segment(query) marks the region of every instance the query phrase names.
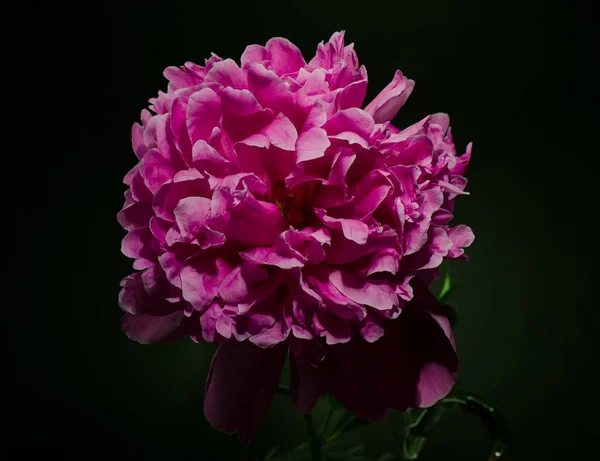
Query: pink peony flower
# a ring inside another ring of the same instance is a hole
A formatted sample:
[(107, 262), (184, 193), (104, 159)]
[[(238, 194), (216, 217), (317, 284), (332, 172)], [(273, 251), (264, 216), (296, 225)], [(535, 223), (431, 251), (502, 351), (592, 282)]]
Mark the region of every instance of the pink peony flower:
[(118, 302), (125, 312), (121, 327), (131, 339), (144, 343), (170, 341), (188, 334), (193, 340), (219, 343), (206, 385), (205, 416), (216, 429), (228, 433), (239, 431), (240, 441), (248, 442), (265, 417), (289, 349), (292, 397), (299, 412), (309, 412), (322, 393), (329, 393), (353, 413), (364, 419), (382, 419), (389, 408), (400, 410), (430, 406), (449, 392), (455, 380), (458, 365), (452, 333), (441, 306), (427, 288), (443, 259), (462, 258), (474, 238), (469, 226), (450, 227), (455, 196), (465, 193), (465, 169), (470, 157), (471, 144), (464, 155), (457, 157), (446, 114), (434, 114), (401, 131), (390, 123), (413, 89), (414, 83), (397, 71), (391, 83), (362, 110), (367, 84), (367, 70), (359, 64), (352, 44), (344, 46), (344, 32), (334, 34), (307, 64), (298, 48), (284, 38), (272, 38), (265, 46), (251, 45), (242, 53), (241, 64), (214, 55), (202, 66), (191, 63), (165, 69), (169, 91), (160, 92), (132, 129), (133, 148), (140, 162), (125, 176), (125, 204), (117, 219), (128, 232), (122, 243), (123, 254), (134, 259), (134, 273), (123, 280)]

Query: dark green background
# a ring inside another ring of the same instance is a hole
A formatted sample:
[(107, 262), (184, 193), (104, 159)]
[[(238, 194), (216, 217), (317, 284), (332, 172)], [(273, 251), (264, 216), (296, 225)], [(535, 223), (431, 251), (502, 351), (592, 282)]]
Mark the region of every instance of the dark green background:
[[(19, 204), (6, 246), (18, 252), (4, 263), (24, 284), (7, 286), (8, 297), (19, 300), (4, 307), (16, 319), (7, 324), (12, 337), (7, 350), (18, 366), (9, 375), (15, 389), (5, 396), (9, 411), (2, 426), (25, 456), (40, 453), (60, 459), (240, 460), (236, 439), (212, 432), (202, 415), (203, 386), (214, 346), (184, 340), (172, 345), (141, 346), (128, 340), (119, 330), (118, 281), (130, 272), (130, 262), (118, 252), (124, 233), (114, 218), (123, 201), (122, 177), (134, 164), (129, 128), (149, 99), (166, 86), (161, 70), (190, 60), (200, 63), (212, 52), (237, 59), (247, 44), (263, 44), (272, 36), (288, 37), (310, 58), (319, 42), (342, 28), (370, 73), (369, 99), (385, 86), (397, 68), (416, 81), (415, 90), (396, 121), (402, 127), (438, 110), (449, 113), (458, 150), (474, 142), (468, 189), (472, 195), (458, 198), (456, 222), (471, 225), (477, 235), (468, 262), (449, 266), (459, 288), (451, 298), (460, 313), (456, 334), (462, 369), (456, 389), (473, 391), (499, 408), (513, 431), (515, 460), (581, 459), (595, 446), (596, 340), (600, 316), (592, 285), (595, 259), (598, 129), (593, 46), (592, 9), (576, 3), (449, 1), (252, 2), (186, 1), (85, 3), (39, 7), (32, 2), (16, 2), (17, 33), (7, 38), (10, 83), (4, 90), (17, 101), (4, 107), (7, 114), (18, 112), (18, 149), (5, 151), (20, 169), (7, 169), (7, 183), (18, 173), (20, 187), (5, 189), (5, 199)], [(448, 414), (423, 453), (424, 460), (484, 460), (486, 455), (486, 435), (473, 418)], [(277, 443), (294, 444), (302, 439), (301, 419), (283, 397), (277, 397), (252, 449), (259, 455)], [(379, 423), (355, 436), (378, 454), (394, 443), (387, 424)]]

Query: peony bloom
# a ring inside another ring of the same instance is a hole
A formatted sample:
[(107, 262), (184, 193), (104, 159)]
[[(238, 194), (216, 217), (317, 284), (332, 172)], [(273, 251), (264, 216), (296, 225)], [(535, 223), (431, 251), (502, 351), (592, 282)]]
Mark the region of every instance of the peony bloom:
[(292, 398), (299, 412), (309, 412), (322, 393), (330, 393), (351, 412), (364, 419), (384, 419), (388, 408), (400, 410), (430, 406), (449, 392), (455, 380), (458, 365), (452, 333), (441, 306), (427, 288), (444, 258), (466, 258), (463, 251), (474, 239), (469, 226), (450, 227), (455, 196), (465, 193), (465, 169), (470, 157), (470, 144), (465, 154), (457, 157), (450, 133), (448, 115), (436, 113), (401, 131), (390, 123), (415, 85), (398, 70), (390, 84), (362, 110), (367, 84), (367, 70), (359, 64), (352, 44), (344, 46), (344, 33), (335, 33), (307, 64), (297, 46), (282, 38), (273, 38), (264, 46), (247, 46), (239, 63), (213, 55), (201, 66), (191, 63), (165, 69), (169, 91), (160, 92), (132, 129), (133, 148), (140, 162), (123, 179), (128, 188), (118, 220), (128, 232), (122, 243), (122, 253), (134, 259), (134, 273), (123, 280), (118, 302), (125, 312), (121, 327), (131, 339), (144, 343), (167, 341), (189, 335), (193, 340), (218, 343), (206, 385), (204, 414), (215, 429), (228, 433), (239, 432), (241, 442), (248, 442), (257, 430), (268, 409), (289, 350)]

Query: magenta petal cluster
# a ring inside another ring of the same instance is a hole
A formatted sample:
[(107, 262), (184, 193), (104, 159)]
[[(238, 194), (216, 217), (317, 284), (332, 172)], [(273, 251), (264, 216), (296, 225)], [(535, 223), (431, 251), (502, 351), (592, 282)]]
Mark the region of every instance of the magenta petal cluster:
[(185, 337), (219, 344), (206, 386), (205, 413), (212, 426), (226, 433), (239, 432), (240, 440), (247, 443), (258, 428), (270, 404), (286, 355), (290, 352), (292, 398), (299, 411), (308, 413), (322, 393), (329, 393), (360, 418), (381, 419), (389, 408), (400, 410), (430, 406), (450, 391), (459, 368), (448, 318), (427, 288), (443, 259), (466, 258), (464, 250), (474, 239), (469, 226), (450, 226), (455, 196), (465, 194), (465, 171), (471, 151), (457, 157), (446, 114), (434, 114), (403, 130), (390, 123), (413, 90), (414, 82), (397, 71), (391, 83), (363, 109), (368, 74), (341, 31), (319, 45), (315, 56), (307, 63), (298, 48), (284, 38), (273, 38), (264, 46), (248, 45), (239, 63), (213, 55), (202, 66), (191, 63), (165, 69), (169, 91), (160, 92), (132, 129), (133, 149), (139, 161), (125, 177), (126, 199), (117, 219), (128, 232), (122, 243), (122, 253), (134, 259), (134, 273), (123, 280), (118, 303), (125, 312), (121, 327), (130, 338), (145, 344)]

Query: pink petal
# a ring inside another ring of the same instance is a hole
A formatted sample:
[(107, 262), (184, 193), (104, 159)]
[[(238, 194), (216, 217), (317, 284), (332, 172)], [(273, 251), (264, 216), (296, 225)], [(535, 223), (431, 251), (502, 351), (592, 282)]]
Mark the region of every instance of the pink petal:
[(296, 141), (298, 138), (298, 134), (294, 126), (287, 117), (280, 115), (272, 120), (271, 123), (261, 130), (261, 133), (265, 135), (269, 140), (270, 144), (284, 150), (294, 151), (296, 147)]
[(346, 343), (351, 340), (351, 330), (349, 321), (338, 317), (327, 312), (317, 312), (313, 318), (313, 331), (323, 337), (324, 337), (327, 345)]
[(247, 88), (246, 78), (244, 73), (232, 59), (225, 59), (225, 60), (215, 63), (208, 72), (204, 80), (206, 82), (216, 82), (223, 86), (238, 89), (243, 89)]
[(264, 246), (271, 245), (280, 234), (289, 228), (288, 222), (282, 215), (278, 205), (258, 200), (250, 194), (241, 195), (236, 194), (235, 200), (239, 200), (234, 207), (234, 196), (231, 192), (224, 189), (215, 190), (212, 203), (213, 213), (217, 217), (221, 215), (226, 221), (222, 231), (226, 236), (228, 240), (234, 240), (255, 246)]
[(159, 277), (153, 274), (157, 272), (154, 265), (142, 272), (137, 272), (125, 278), (121, 283), (122, 289), (119, 294), (118, 302), (120, 307), (126, 312), (134, 315), (147, 314), (160, 316), (170, 314), (177, 310), (181, 310), (182, 307), (180, 303), (173, 303), (165, 299), (169, 288), (163, 273), (159, 268), (160, 273)]
[(366, 244), (369, 232), (369, 227), (364, 223), (358, 220), (341, 218), (333, 218), (327, 215), (325, 210), (316, 208), (315, 212), (321, 221), (328, 227), (332, 229), (341, 230), (346, 238), (360, 245)]
[(297, 154), (296, 161), (297, 163), (323, 157), (327, 148), (331, 145), (325, 130), (318, 128), (314, 128), (307, 131), (304, 131), (298, 138), (296, 145), (296, 150)]
[(186, 165), (184, 161), (184, 157), (181, 151), (179, 151), (175, 143), (175, 139), (171, 127), (171, 116), (167, 114), (162, 115), (158, 115), (152, 118), (157, 120), (156, 127), (156, 140), (157, 148), (161, 153), (163, 157), (169, 161), (175, 170), (185, 169)]
[(269, 248), (259, 247), (239, 253), (243, 259), (259, 264), (276, 266), (282, 269), (289, 269), (295, 267), (302, 267), (305, 262), (293, 255), (285, 255), (278, 252), (273, 248)]
[(386, 249), (379, 250), (372, 254), (369, 261), (361, 271), (361, 275), (366, 277), (375, 273), (387, 272), (395, 275), (398, 271), (401, 254), (396, 249), (392, 248), (384, 248)]
[(182, 88), (190, 87), (201, 83), (201, 80), (198, 75), (190, 71), (187, 67), (182, 68), (171, 66), (164, 70), (163, 74), (165, 78), (169, 79), (169, 86), (172, 91)]
[[(182, 288), (182, 284), (180, 276), (180, 271), (183, 264), (188, 257), (192, 256), (192, 254), (188, 254), (180, 252), (164, 252), (158, 259), (161, 267), (165, 273), (169, 283), (178, 288)], [(197, 251), (197, 247), (189, 251)]]
[(456, 165), (452, 171), (452, 174), (459, 175), (463, 176), (466, 172), (467, 167), (470, 161), (472, 149), (472, 142), (467, 145), (465, 154), (457, 158), (457, 162)]
[(161, 247), (164, 247), (166, 244), (166, 236), (172, 225), (172, 223), (168, 221), (162, 219), (154, 215), (150, 220), (149, 227), (152, 234), (157, 240)]
[(359, 108), (362, 106), (367, 90), (367, 79), (362, 79), (352, 83), (344, 88), (338, 95), (338, 105), (340, 110), (344, 110), (350, 108)]
[(420, 372), (418, 387), (417, 401), (416, 405), (419, 407), (429, 407), (448, 394), (454, 385), (456, 378), (447, 367), (434, 362), (429, 362), (424, 365)]
[(227, 275), (233, 271), (232, 263), (222, 258), (209, 257), (202, 253), (190, 258), (183, 263), (180, 273), (183, 298), (191, 304), (194, 309), (201, 312), (207, 308), (218, 294), (220, 285)]
[(259, 132), (273, 120), (274, 116), (273, 111), (261, 107), (252, 93), (247, 90), (238, 90), (228, 87), (223, 89), (219, 92), (222, 101), (223, 115), (222, 126), (223, 132), (227, 134), (232, 143), (240, 141)]
[(257, 431), (269, 408), (273, 395), (278, 384), (287, 349), (286, 344), (269, 349), (262, 349), (248, 342), (229, 341), (220, 345), (212, 361), (206, 384), (204, 407), (205, 417), (216, 430), (226, 433), (239, 432), (240, 443), (248, 444)]
[(116, 215), (119, 223), (124, 229), (129, 231), (148, 226), (149, 221), (152, 216), (152, 207), (148, 204), (134, 202), (128, 205)]
[(141, 159), (147, 151), (148, 149), (144, 142), (143, 137), (144, 128), (138, 123), (134, 123), (132, 127), (131, 133), (132, 139), (132, 145), (134, 152), (138, 159)]
[(264, 46), (256, 45), (248, 45), (245, 49), (241, 56), (241, 62), (242, 68), (245, 68), (247, 64), (264, 61), (268, 59), (268, 53)]
[(187, 96), (182, 95), (174, 100), (171, 109), (170, 118), (171, 128), (174, 138), (174, 142), (177, 148), (182, 154), (183, 158), (188, 158), (191, 154), (191, 142), (187, 126), (187, 107), (188, 103)]
[(190, 96), (186, 112), (186, 124), (192, 146), (199, 140), (208, 141), (212, 132), (213, 128), (219, 124), (221, 116), (221, 99), (211, 88), (204, 88)]
[[(290, 387), (292, 400), (297, 411), (305, 414), (311, 412), (314, 406), (322, 395), (326, 392), (326, 375), (324, 366), (319, 367), (309, 363), (298, 360), (293, 353), (290, 356)], [(302, 344), (309, 342), (301, 340)]]
[(124, 332), (129, 338), (142, 344), (147, 344), (159, 342), (168, 342), (176, 340), (182, 337), (184, 333), (183, 327), (185, 326), (184, 322), (185, 316), (181, 310), (165, 316), (137, 315), (125, 314), (121, 321), (121, 327)]
[(262, 108), (252, 93), (245, 89), (241, 89), (241, 90), (228, 87), (219, 91), (219, 95), (221, 96), (222, 104), (223, 109), (233, 114), (241, 116), (247, 116), (261, 112)]
[(464, 255), (464, 248), (469, 247), (473, 242), (475, 237), (470, 227), (464, 225), (460, 225), (455, 227), (448, 230), (448, 236), (451, 240), (453, 245), (449, 251), (447, 257), (450, 258), (457, 258)]
[(374, 128), (374, 121), (370, 114), (358, 108), (350, 108), (338, 112), (323, 125), (323, 129), (325, 129), (329, 135), (336, 135), (346, 131), (350, 131), (355, 133), (366, 139), (369, 138)]
[(380, 339), (384, 334), (384, 329), (381, 324), (374, 315), (369, 313), (362, 326), (361, 325), (360, 334), (365, 341), (372, 343)]
[(196, 170), (190, 170), (187, 172), (180, 172), (174, 177), (173, 181), (165, 183), (156, 193), (153, 203), (154, 213), (160, 218), (171, 222), (175, 222), (174, 210), (178, 204), (183, 198), (191, 196), (208, 197), (212, 195), (207, 179)]
[(384, 248), (397, 248), (399, 244), (397, 234), (393, 229), (388, 229), (381, 232), (369, 234), (367, 242), (362, 245), (348, 239), (339, 232), (331, 232), (331, 248), (327, 251), (326, 262), (332, 264), (341, 264), (353, 261), (365, 255)]
[(200, 322), (202, 334), (203, 339), (208, 342), (213, 342), (215, 337), (216, 327), (217, 323), (222, 311), (222, 308), (218, 302), (213, 302), (204, 313), (200, 314)]
[(237, 165), (232, 164), (229, 160), (220, 155), (215, 149), (203, 140), (198, 140), (194, 145), (192, 149), (192, 163), (194, 167), (203, 172), (222, 177), (238, 171)]
[(179, 201), (174, 211), (174, 216), (182, 237), (192, 240), (200, 234), (210, 214), (211, 208), (210, 199), (199, 197), (187, 197)]
[(358, 183), (351, 187), (347, 193), (355, 198), (345, 204), (330, 208), (328, 213), (338, 216), (343, 216), (363, 221), (375, 212), (392, 191), (393, 186), (390, 180), (379, 170), (375, 170), (362, 177)]
[(162, 153), (155, 149), (149, 150), (141, 161), (140, 166), (140, 172), (148, 189), (154, 194), (159, 190), (162, 185), (173, 178), (176, 172), (170, 160), (164, 157)]
[(365, 109), (365, 111), (372, 115), (376, 123), (381, 123), (392, 120), (396, 115), (398, 111), (404, 104), (414, 88), (414, 81), (410, 80), (403, 76), (402, 72), (397, 70), (393, 79)]
[(262, 348), (271, 348), (281, 343), (286, 340), (291, 330), (292, 324), (292, 311), (293, 297), (287, 296), (282, 304), (281, 297), (274, 293), (271, 297), (264, 302), (260, 307), (261, 311), (267, 312), (274, 320), (266, 329), (259, 333), (251, 336), (249, 339), (252, 343)]
[(144, 179), (141, 174), (139, 168), (138, 168), (131, 179), (130, 189), (132, 196), (137, 202), (146, 203), (150, 204), (153, 199), (153, 195), (146, 185)]
[(217, 292), (218, 295), (222, 301), (228, 304), (237, 304), (243, 301), (251, 290), (252, 286), (268, 278), (268, 272), (257, 264), (247, 261), (243, 261), (227, 275), (223, 279), (220, 283)]
[(405, 257), (400, 263), (400, 269), (403, 271), (411, 271), (429, 269), (438, 267), (446, 256), (454, 244), (444, 229), (439, 227), (430, 228), (427, 238), (427, 244), (415, 253)]
[(268, 138), (262, 134), (256, 134), (239, 142), (234, 145), (234, 150), (242, 172), (246, 172), (255, 174), (266, 184), (270, 184), (270, 180), (263, 164), (263, 153), (267, 150), (270, 145)]
[(152, 236), (148, 227), (131, 230), (122, 240), (121, 251), (125, 256), (136, 259), (137, 267), (136, 268), (140, 269), (148, 267), (156, 260), (156, 254), (151, 245)]
[(293, 94), (275, 72), (268, 70), (261, 64), (254, 63), (249, 65), (247, 71), (248, 87), (262, 107), (269, 108), (276, 114), (281, 113), (288, 117), (296, 127), (300, 128), (306, 116), (300, 107), (295, 104)]
[(389, 282), (377, 280), (370, 281), (339, 270), (330, 271), (329, 279), (332, 284), (344, 295), (353, 301), (359, 304), (370, 306), (378, 310), (390, 310), (398, 305), (398, 299), (394, 289), (391, 287)]
[(273, 38), (268, 41), (265, 48), (269, 55), (271, 62), (272, 69), (279, 75), (295, 72), (306, 65), (306, 63), (299, 49), (287, 39), (277, 37), (279, 38)]

